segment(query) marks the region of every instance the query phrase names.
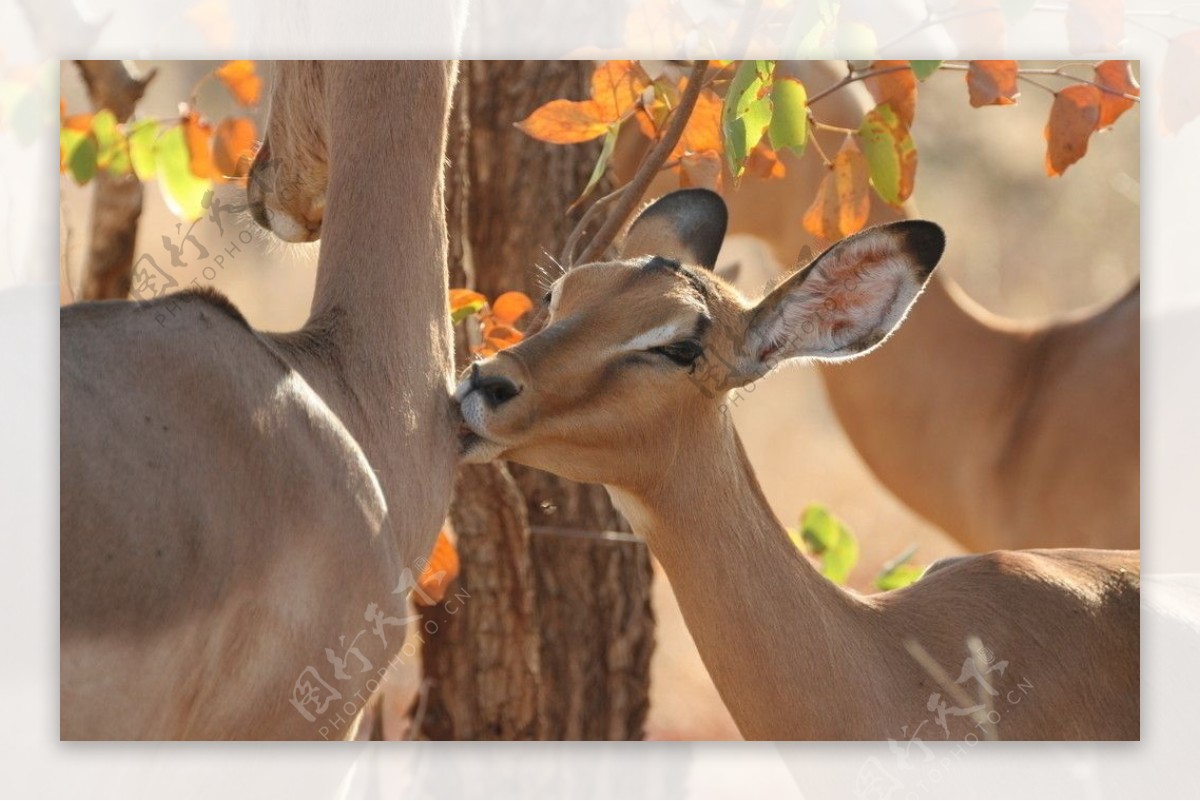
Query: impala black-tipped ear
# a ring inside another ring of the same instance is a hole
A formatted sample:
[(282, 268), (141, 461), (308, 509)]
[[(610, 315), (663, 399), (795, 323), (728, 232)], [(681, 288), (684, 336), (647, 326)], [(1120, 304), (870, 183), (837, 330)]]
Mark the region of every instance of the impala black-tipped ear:
[(641, 256), (660, 256), (687, 264), (713, 269), (725, 236), (728, 218), (727, 206), (719, 195), (707, 189), (686, 189), (669, 193), (648, 206), (633, 223), (620, 249), (622, 258), (635, 258)]

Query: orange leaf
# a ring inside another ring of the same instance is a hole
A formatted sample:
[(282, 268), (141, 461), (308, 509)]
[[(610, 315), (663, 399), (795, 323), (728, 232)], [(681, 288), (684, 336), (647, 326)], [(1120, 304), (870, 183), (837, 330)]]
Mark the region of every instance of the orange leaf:
[[(723, 144), (721, 132), (721, 115), (723, 104), (722, 99), (709, 89), (701, 90), (692, 113), (670, 158), (676, 159), (687, 153), (701, 153), (710, 152), (721, 155), (723, 151)], [(686, 77), (680, 81), (680, 91), (686, 88)]]
[(449, 296), (451, 311), (455, 311), (473, 304), (486, 305), (486, 296), (472, 290), (459, 288), (453, 288), (449, 290)]
[(254, 152), (257, 132), (254, 124), (250, 119), (242, 117), (231, 117), (223, 120), (218, 124), (213, 136), (213, 160), (215, 168), (215, 180), (224, 183), (244, 183)]
[(426, 598), (435, 604), (441, 602), (454, 579), (460, 574), (460, 563), (456, 548), (444, 531), (440, 531), (429, 558), (418, 580), (417, 587), (419, 591), (412, 595), (414, 603), (426, 606)]
[(608, 132), (609, 124), (604, 118), (604, 111), (594, 100), (574, 101), (560, 99), (551, 101), (536, 109), (529, 117), (515, 124), (520, 130), (539, 140), (556, 144), (573, 144), (592, 140)]
[(501, 294), (492, 304), (492, 316), (497, 320), (505, 325), (512, 326), (523, 316), (533, 308), (533, 304), (529, 297), (522, 292), (516, 291), (512, 291)]
[(85, 133), (90, 131), (94, 115), (90, 113), (84, 113), (67, 116), (62, 124), (65, 128), (76, 131)]
[(786, 174), (786, 168), (776, 152), (766, 144), (760, 143), (750, 154), (746, 163), (747, 172), (763, 179), (783, 178)]
[(257, 103), (261, 94), (262, 84), (261, 78), (256, 74), (254, 61), (248, 60), (234, 60), (228, 62), (214, 72), (217, 78), (223, 82), (238, 103), (244, 106), (251, 106)]
[(902, 67), (904, 68), (869, 78), (864, 83), (878, 103), (889, 103), (906, 128), (911, 128), (914, 120), (917, 97), (917, 81), (908, 61), (897, 61), (884, 60), (874, 62), (871, 66), (872, 71)]
[(1100, 115), (1097, 128), (1109, 128), (1122, 114), (1134, 105), (1134, 101), (1120, 95), (1140, 96), (1140, 88), (1133, 76), (1129, 61), (1104, 61), (1095, 67), (1095, 81), (1114, 92), (1102, 91), (1100, 105)]
[(868, 168), (866, 159), (852, 139), (847, 139), (846, 143), (833, 160), (832, 168), (822, 180), (813, 203), (805, 213), (802, 222), (804, 228), (810, 233), (827, 241), (836, 241), (860, 230), (865, 223), (869, 214), (870, 200), (868, 193)]
[(636, 62), (629, 60), (614, 60), (601, 63), (594, 72), (592, 78), (592, 98), (604, 120), (610, 123), (615, 122), (633, 108), (651, 82), (645, 72)]
[(479, 345), (471, 348), (471, 354), (486, 358), (495, 355), (499, 349), (485, 342), (485, 343)]
[(1047, 144), (1045, 163), (1046, 174), (1051, 176), (1060, 175), (1070, 166), (1086, 154), (1089, 138), (1099, 122), (1102, 90), (1094, 86), (1081, 84), (1066, 87), (1055, 95), (1044, 134)]
[(975, 108), (989, 105), (1013, 105), (1020, 93), (1018, 83), (1018, 66), (1016, 61), (1008, 60), (974, 60), (969, 62), (969, 67), (966, 77), (969, 93), (970, 104)]
[(506, 348), (519, 343), (524, 339), (524, 335), (510, 326), (496, 321), (492, 318), (484, 322), (483, 335), (485, 342), (498, 350)]
[(60, 96), (60, 125), (65, 121), (67, 114), (67, 108), (65, 98)]
[(211, 127), (200, 119), (199, 115), (193, 111), (189, 111), (183, 118), (182, 123), (184, 130), (185, 141), (189, 152), (189, 168), (193, 175), (202, 179), (210, 179), (214, 177), (216, 172), (213, 162), (211, 142), (212, 136)]

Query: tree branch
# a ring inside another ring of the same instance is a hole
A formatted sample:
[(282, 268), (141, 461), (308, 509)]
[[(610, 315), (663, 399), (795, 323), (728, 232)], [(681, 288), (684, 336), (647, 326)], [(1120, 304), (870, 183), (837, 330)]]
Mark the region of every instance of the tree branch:
[[(82, 299), (126, 298), (131, 288), (137, 230), (142, 209), (143, 191), (141, 181), (134, 175), (115, 177), (101, 170), (95, 178), (92, 202), (92, 225), (82, 292)], [(148, 84), (157, 73), (153, 70), (141, 77), (135, 77), (122, 61), (81, 61), (76, 62), (95, 110), (109, 109), (122, 124), (131, 117)]]
[(696, 62), (688, 79), (688, 84), (662, 137), (647, 154), (634, 177), (626, 186), (597, 233), (580, 255), (578, 261), (584, 263), (596, 260), (611, 244), (644, 194), (649, 185), (680, 139), (703, 87), (703, 80), (709, 61), (702, 60)]

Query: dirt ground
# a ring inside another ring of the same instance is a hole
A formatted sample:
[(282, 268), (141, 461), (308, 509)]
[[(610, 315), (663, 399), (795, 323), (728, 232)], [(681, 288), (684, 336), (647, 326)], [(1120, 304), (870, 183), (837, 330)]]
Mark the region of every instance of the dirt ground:
[[(987, 309), (1010, 316), (1034, 319), (1117, 297), (1139, 273), (1139, 110), (1133, 109), (1110, 132), (1094, 136), (1087, 156), (1059, 179), (1044, 176), (1042, 132), (1051, 96), (1028, 86), (1016, 107), (975, 109), (968, 106), (962, 73), (943, 72), (922, 86), (914, 131), (920, 159), (915, 200), (921, 215), (944, 226), (950, 243), (941, 266)], [(913, 560), (920, 565), (961, 550), (942, 533), (913, 515), (874, 480), (850, 446), (831, 413), (816, 371), (795, 367), (766, 379), (733, 413), (764, 490), (779, 518), (791, 526), (808, 503), (821, 502), (847, 522), (860, 541), (861, 557), (849, 585), (864, 591), (882, 563), (913, 543), (918, 547)], [(257, 328), (291, 330), (304, 322), (315, 279), (315, 246), (282, 246), (264, 237), (247, 217), (236, 231), (201, 221), (192, 231), (206, 248), (228, 252), (227, 267), (210, 282), (227, 294)], [(737, 733), (699, 659), (664, 576), (659, 573), (654, 595), (660, 638), (654, 661), (649, 736), (656, 738), (737, 738)], [(67, 284), (77, 288), (85, 251), (90, 192), (61, 177)], [(143, 114), (169, 116), (197, 78), (215, 65), (207, 62), (163, 63), (142, 105)], [(762, 243), (746, 236), (730, 238), (720, 262), (741, 261), (740, 286), (752, 293), (780, 270)], [(154, 186), (148, 186), (138, 248), (165, 259), (162, 237), (179, 238), (177, 223)], [(63, 70), (63, 93), (71, 110), (86, 109), (86, 98), (71, 63)], [(406, 707), (404, 696), (416, 685), (412, 666), (394, 677), (391, 711)], [(218, 92), (202, 95), (201, 105), (215, 117), (231, 111)], [(250, 231), (251, 244), (238, 239), (240, 231)], [(196, 277), (184, 270), (184, 285)], [(805, 209), (795, 209), (796, 226)]]

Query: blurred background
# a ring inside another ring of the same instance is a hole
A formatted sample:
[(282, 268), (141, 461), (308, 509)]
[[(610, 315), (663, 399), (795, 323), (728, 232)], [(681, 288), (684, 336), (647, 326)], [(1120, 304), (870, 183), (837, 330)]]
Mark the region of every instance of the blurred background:
[[(950, 243), (941, 267), (976, 301), (997, 314), (1033, 320), (1109, 301), (1123, 293), (1139, 274), (1139, 108), (1135, 107), (1109, 131), (1092, 136), (1088, 154), (1058, 179), (1045, 177), (1043, 131), (1052, 96), (1027, 85), (1016, 106), (970, 108), (963, 73), (942, 71), (921, 85), (913, 135), (921, 158), (913, 201), (921, 215), (942, 225)], [(883, 562), (915, 544), (914, 563), (925, 564), (962, 548), (902, 506), (869, 473), (837, 425), (815, 370), (788, 368), (763, 381), (734, 410), (736, 423), (764, 490), (781, 521), (794, 527), (802, 510), (811, 503), (823, 504), (845, 521), (857, 537), (862, 553), (848, 585), (866, 592)], [(190, 232), (212, 253), (226, 251), (225, 267), (210, 280), (183, 267), (177, 270), (180, 289), (197, 279), (226, 293), (256, 328), (281, 331), (299, 328), (305, 321), (314, 285), (317, 245), (284, 245), (268, 237), (243, 213), (232, 224), (226, 215), (223, 232), (203, 218)], [(654, 592), (659, 637), (653, 663), (648, 736), (659, 738), (717, 739), (738, 737), (688, 635), (665, 578), (657, 574)], [(69, 301), (81, 284), (89, 228), (91, 186), (79, 187), (66, 175), (60, 177), (63, 296)], [(199, 79), (222, 62), (135, 62), (139, 70), (159, 69), (139, 107), (140, 116), (172, 117)], [(151, 253), (161, 266), (171, 262), (164, 241), (178, 242), (186, 231), (152, 183), (146, 189), (136, 253)], [(740, 263), (739, 288), (756, 296), (782, 269), (765, 243), (744, 235), (730, 237), (719, 261)], [(74, 64), (62, 63), (62, 95), (71, 113), (91, 108)], [(391, 709), (405, 710), (417, 683), (415, 659), (392, 676)], [(199, 96), (199, 106), (213, 119), (238, 111), (226, 94), (210, 83)], [(225, 202), (241, 206), (240, 190), (229, 185), (218, 190)], [(266, 103), (249, 113), (263, 130)], [(793, 213), (797, 227), (805, 209), (799, 204)], [(270, 64), (258, 65), (270, 84)], [(562, 243), (545, 243), (553, 253)]]

